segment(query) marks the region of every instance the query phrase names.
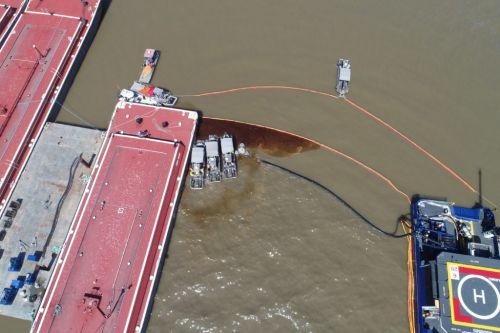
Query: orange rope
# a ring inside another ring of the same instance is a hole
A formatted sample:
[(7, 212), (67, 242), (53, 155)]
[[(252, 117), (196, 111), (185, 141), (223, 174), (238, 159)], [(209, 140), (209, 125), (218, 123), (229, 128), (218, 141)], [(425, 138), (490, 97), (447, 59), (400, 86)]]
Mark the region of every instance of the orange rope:
[(410, 197), (405, 193), (398, 188), (392, 181), (382, 174), (374, 169), (353, 157), (336, 149), (332, 147), (317, 141), (294, 133), (279, 129), (263, 125), (244, 122), (240, 121), (221, 118), (209, 117), (204, 117), (207, 119), (220, 120), (238, 123), (249, 124), (249, 125), (268, 129), (294, 136), (304, 140), (306, 140), (319, 146), (344, 158), (360, 166), (385, 182), (395, 191), (403, 196), (409, 204), (411, 202)]

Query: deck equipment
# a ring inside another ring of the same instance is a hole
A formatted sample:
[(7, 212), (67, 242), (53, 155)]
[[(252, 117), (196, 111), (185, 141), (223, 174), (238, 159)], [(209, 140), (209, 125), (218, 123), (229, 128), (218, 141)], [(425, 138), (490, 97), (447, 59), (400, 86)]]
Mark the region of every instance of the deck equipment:
[(414, 290), (412, 306), (416, 333), (433, 333), (500, 332), (500, 271), (499, 248), (499, 230), (495, 225), (495, 217), (490, 209), (482, 207), (468, 208), (458, 206), (445, 200), (415, 197), (412, 201), (411, 207)]

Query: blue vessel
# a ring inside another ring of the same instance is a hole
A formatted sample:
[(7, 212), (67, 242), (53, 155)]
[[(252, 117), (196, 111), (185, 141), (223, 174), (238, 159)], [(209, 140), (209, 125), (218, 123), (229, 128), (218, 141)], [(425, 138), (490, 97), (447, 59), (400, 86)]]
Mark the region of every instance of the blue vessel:
[(495, 218), (492, 210), (483, 207), (471, 208), (460, 207), (443, 200), (415, 197), (412, 201), (411, 210), (412, 231), (411, 235), (410, 268), (413, 279), (410, 283), (409, 315), (411, 331), (418, 333), (485, 333), (500, 332), (500, 271), (499, 248), (499, 229), (495, 224)]

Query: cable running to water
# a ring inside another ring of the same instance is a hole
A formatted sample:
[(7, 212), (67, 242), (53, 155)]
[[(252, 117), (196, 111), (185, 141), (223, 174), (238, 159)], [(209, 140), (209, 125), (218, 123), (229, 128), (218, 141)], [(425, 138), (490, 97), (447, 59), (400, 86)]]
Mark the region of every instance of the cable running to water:
[(277, 168), (291, 174), (295, 176), (303, 179), (319, 187), (334, 197), (340, 202), (347, 208), (351, 211), (365, 223), (386, 236), (394, 238), (403, 238), (407, 237), (411, 235), (411, 231), (409, 232), (405, 230), (405, 234), (397, 234), (397, 229), (401, 222), (399, 220), (396, 225), (396, 229), (391, 233), (386, 231), (382, 229), (374, 223), (369, 220), (363, 215), (359, 212), (346, 201), (336, 193), (332, 190), (315, 180), (291, 170), (282, 166), (266, 160), (259, 159), (260, 162)]

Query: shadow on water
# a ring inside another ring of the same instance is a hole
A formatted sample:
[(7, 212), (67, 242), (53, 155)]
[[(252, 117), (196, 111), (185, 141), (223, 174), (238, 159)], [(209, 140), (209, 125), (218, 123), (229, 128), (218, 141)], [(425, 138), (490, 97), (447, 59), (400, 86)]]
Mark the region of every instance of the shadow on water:
[(320, 148), (320, 146), (306, 139), (287, 133), (256, 125), (237, 122), (229, 120), (223, 120), (207, 118), (202, 118), (197, 136), (201, 138), (206, 138), (209, 134), (222, 135), (226, 132), (232, 134), (235, 139), (237, 145), (242, 142), (249, 148), (257, 149), (261, 149), (267, 154), (278, 157), (283, 157)]

